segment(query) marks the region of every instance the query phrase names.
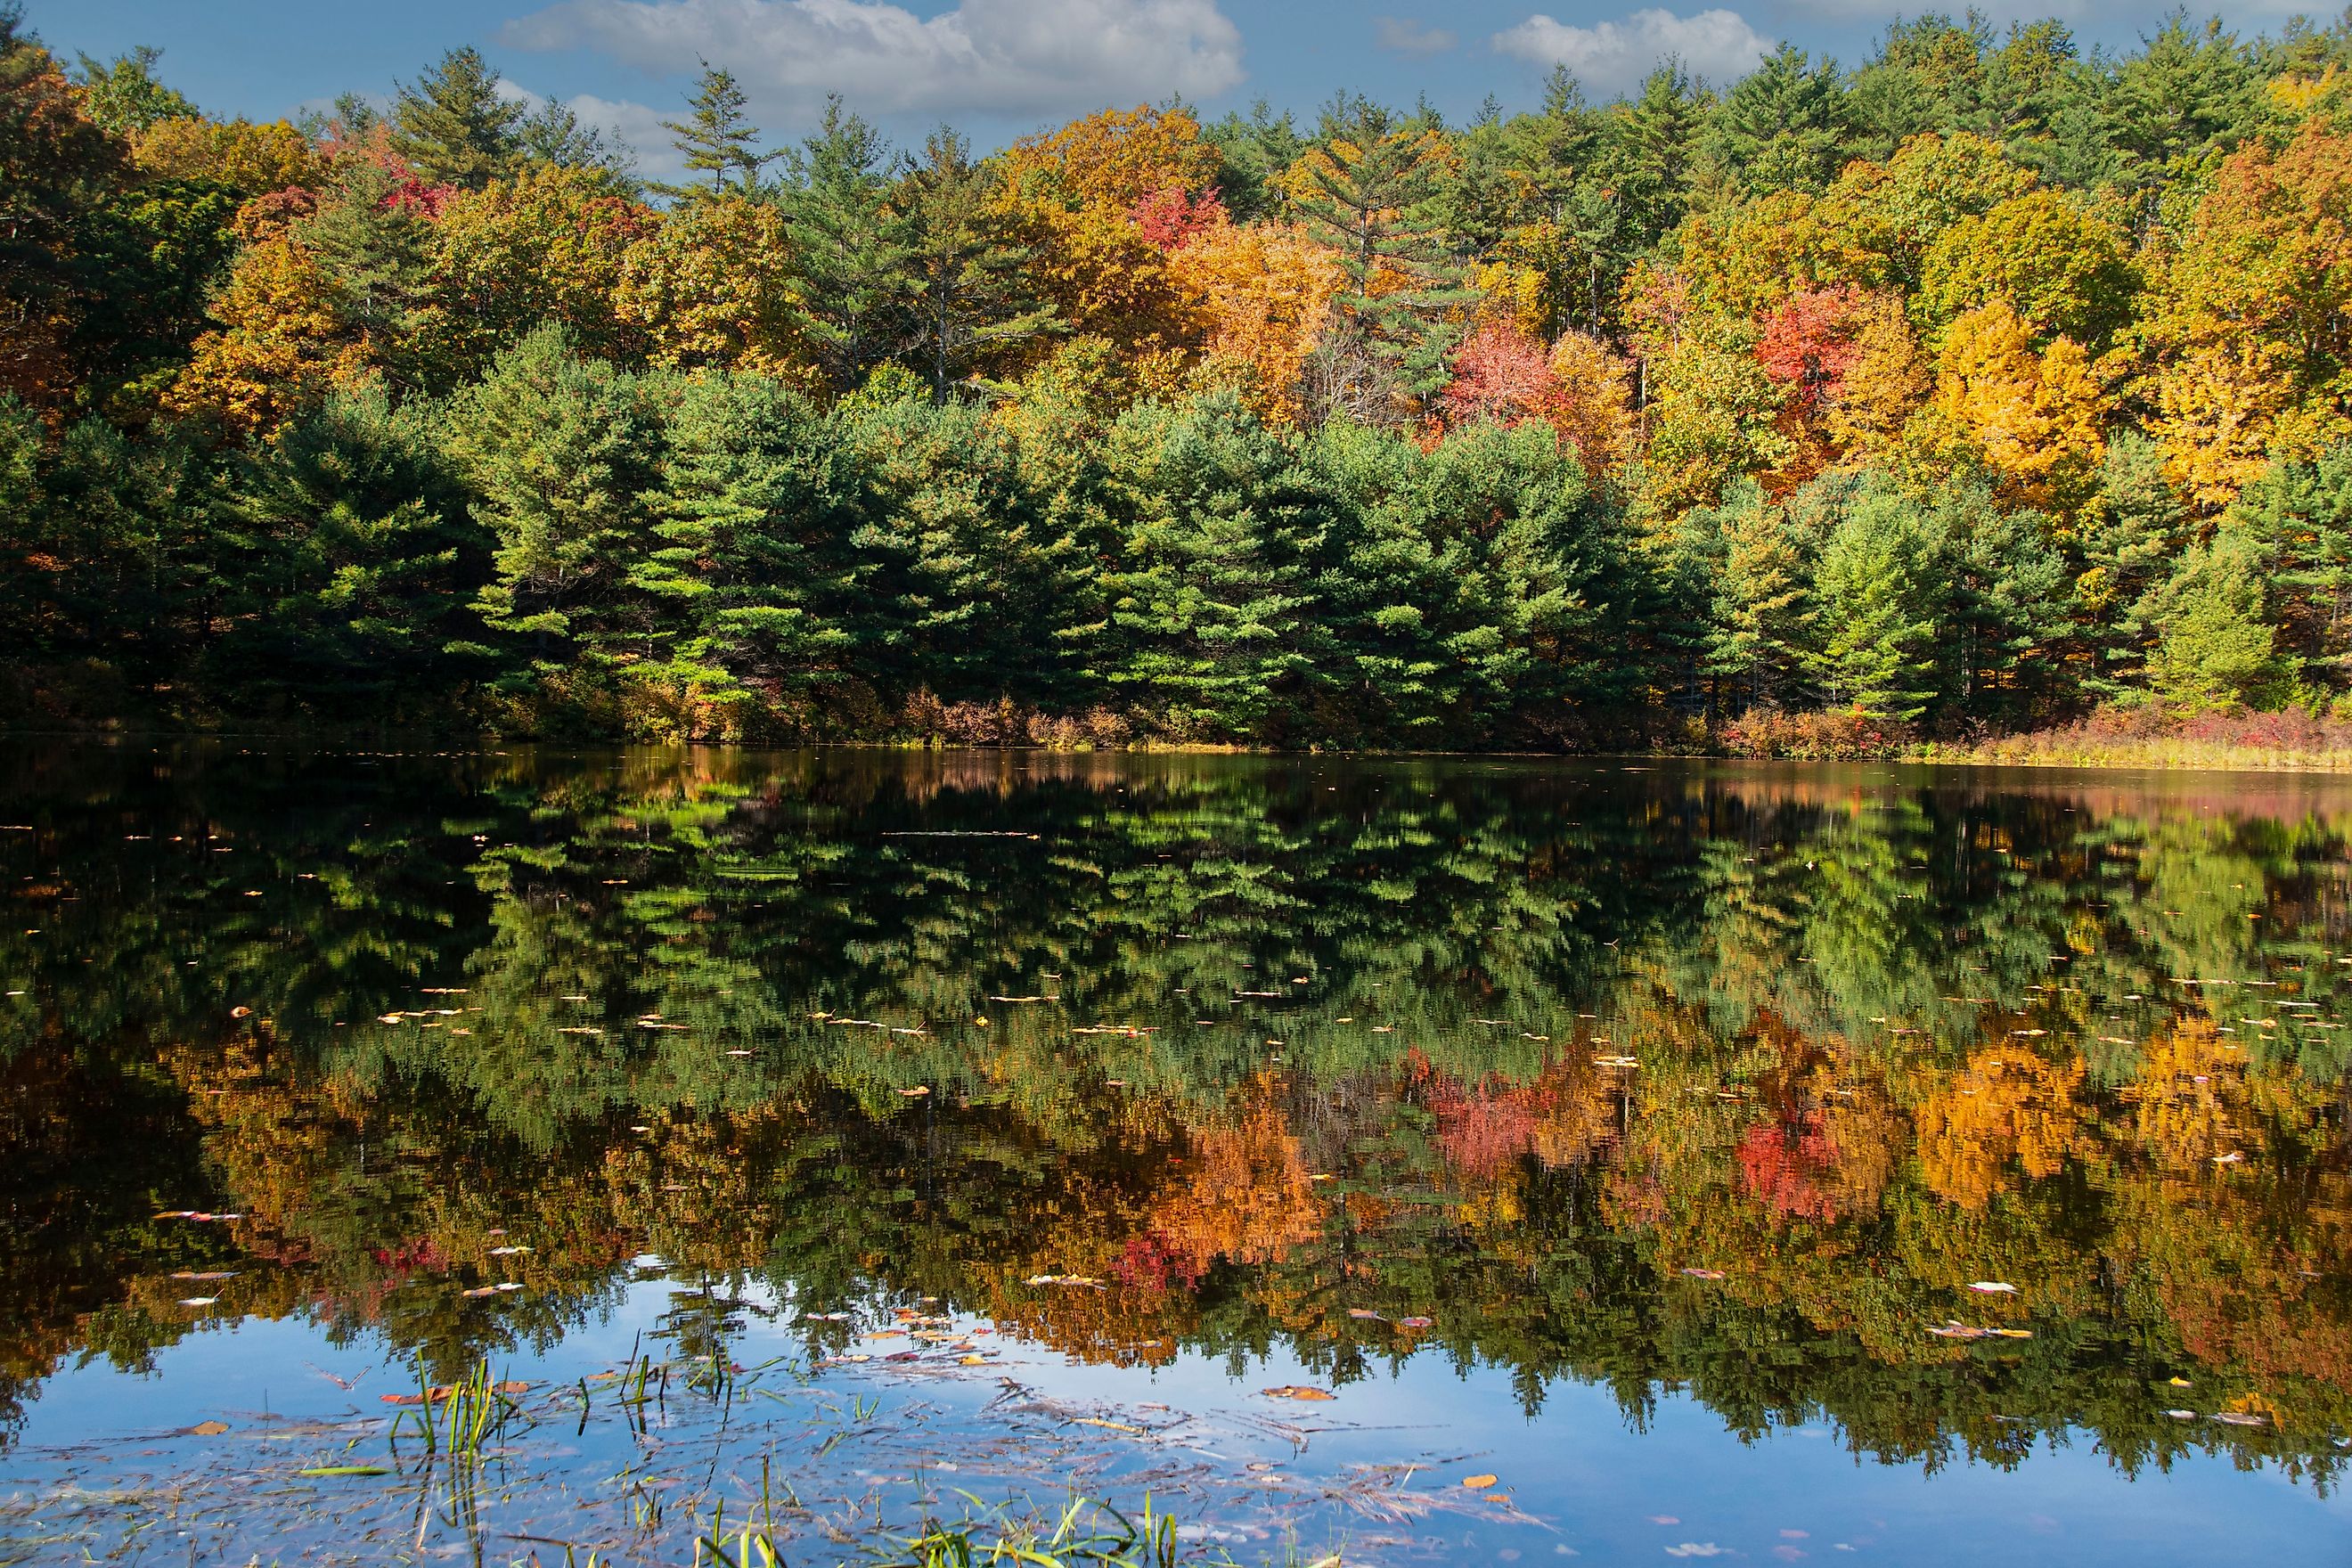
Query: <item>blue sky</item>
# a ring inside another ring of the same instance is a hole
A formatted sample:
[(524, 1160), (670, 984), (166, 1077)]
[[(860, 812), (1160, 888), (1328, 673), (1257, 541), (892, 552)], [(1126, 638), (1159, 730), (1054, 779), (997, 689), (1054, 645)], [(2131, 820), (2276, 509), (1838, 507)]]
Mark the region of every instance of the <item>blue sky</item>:
[[(510, 83), (532, 94), (559, 97), (637, 146), (647, 173), (663, 173), (667, 148), (657, 121), (677, 113), (700, 57), (735, 70), (751, 95), (758, 121), (774, 136), (803, 131), (831, 89), (902, 139), (947, 119), (988, 145), (1093, 107), (1182, 96), (1213, 113), (1262, 98), (1305, 114), (1341, 87), (1405, 104), (1423, 94), (1451, 117), (1467, 117), (1490, 93), (1508, 110), (1532, 106), (1553, 63), (1570, 64), (1596, 98), (1608, 98), (1671, 51), (1715, 81), (1730, 79), (1780, 37), (1848, 61), (1863, 57), (1895, 10), (1864, 0), (1670, 0), (1660, 5), (1507, 0), (413, 0), (360, 5), (317, 0), (27, 0), (28, 23), (58, 51), (109, 57), (140, 42), (164, 48), (163, 76), (209, 110), (271, 119), (351, 89), (380, 95), (455, 44), (480, 47)], [(1991, 4), (1992, 19), (2057, 14), (2085, 44), (2124, 47), (2161, 23), (2162, 4)], [(2273, 29), (2289, 13), (2259, 1), (2229, 8), (2233, 26)]]

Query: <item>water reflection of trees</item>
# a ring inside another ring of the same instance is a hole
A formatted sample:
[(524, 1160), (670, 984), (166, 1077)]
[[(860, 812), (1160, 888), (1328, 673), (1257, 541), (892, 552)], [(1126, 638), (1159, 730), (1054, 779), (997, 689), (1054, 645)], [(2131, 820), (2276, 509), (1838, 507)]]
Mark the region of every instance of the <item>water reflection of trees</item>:
[[(870, 753), (312, 759), (125, 751), (30, 752), (0, 785), (21, 921), (4, 936), (6, 1187), (26, 1239), (0, 1262), (0, 1375), (21, 1400), (60, 1354), (143, 1358), (192, 1328), (172, 1273), (235, 1268), (225, 1304), (385, 1337), (448, 1372), (485, 1347), (546, 1343), (611, 1302), (645, 1252), (678, 1271), (680, 1342), (723, 1337), (755, 1279), (817, 1309), (933, 1296), (1081, 1356), (1140, 1363), (1285, 1345), (1341, 1382), (1414, 1354), (1505, 1364), (1531, 1409), (1559, 1377), (1605, 1382), (1638, 1417), (1664, 1385), (1687, 1385), (1743, 1434), (1828, 1413), (1859, 1450), (1903, 1460), (2021, 1456), (2039, 1435), (2086, 1424), (2127, 1468), (2208, 1442), (2309, 1464), (2352, 1426), (2352, 1294), (2340, 995), (2348, 918), (2343, 816), (2284, 793), (2249, 811), (2194, 794), (1994, 789), (1876, 774)], [(2179, 1404), (2267, 1417), (2221, 1433), (2163, 1415)], [(2034, 1336), (1960, 1342), (1926, 1333), (1950, 1318)], [(190, 1205), (244, 1214), (215, 1226), (152, 1218)], [(1030, 1288), (1045, 1273), (1095, 1277), (1105, 1289)]]

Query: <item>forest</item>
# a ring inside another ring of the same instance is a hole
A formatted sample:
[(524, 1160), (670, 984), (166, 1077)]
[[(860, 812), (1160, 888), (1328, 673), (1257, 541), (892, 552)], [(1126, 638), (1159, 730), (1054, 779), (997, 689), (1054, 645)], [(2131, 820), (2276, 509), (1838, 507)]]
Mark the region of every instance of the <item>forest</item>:
[(983, 153), (949, 127), (901, 147), (837, 100), (806, 138), (772, 146), (722, 60), (677, 110), (684, 183), (666, 186), (559, 104), (527, 110), (469, 47), (295, 123), (211, 116), (173, 89), (156, 51), (64, 61), (8, 4), (0, 33), (0, 722), (389, 726), (576, 739), (944, 740), (1027, 745), (1843, 751), (2029, 731), (2109, 713), (2352, 715), (2352, 26), (2293, 24), (2257, 38), (2178, 14), (2125, 54), (2082, 48), (2063, 26), (1928, 16), (1894, 25), (1858, 66), (1783, 47), (1735, 83), (1702, 82), (1671, 60), (1609, 103), (1555, 74), (1537, 108), (1455, 122), (1339, 92), (1318, 111), (1202, 114), (1181, 101), (1108, 109)]

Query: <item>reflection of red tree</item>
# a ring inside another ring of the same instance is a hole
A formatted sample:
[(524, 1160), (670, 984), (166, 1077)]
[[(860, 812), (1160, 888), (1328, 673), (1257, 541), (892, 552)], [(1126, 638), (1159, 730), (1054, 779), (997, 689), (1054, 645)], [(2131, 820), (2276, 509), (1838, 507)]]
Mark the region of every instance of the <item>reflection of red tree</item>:
[(1821, 1110), (1803, 1111), (1796, 1121), (1758, 1121), (1749, 1127), (1736, 1151), (1743, 1188), (1776, 1215), (1828, 1223), (1838, 1216), (1832, 1190), (1839, 1152)]

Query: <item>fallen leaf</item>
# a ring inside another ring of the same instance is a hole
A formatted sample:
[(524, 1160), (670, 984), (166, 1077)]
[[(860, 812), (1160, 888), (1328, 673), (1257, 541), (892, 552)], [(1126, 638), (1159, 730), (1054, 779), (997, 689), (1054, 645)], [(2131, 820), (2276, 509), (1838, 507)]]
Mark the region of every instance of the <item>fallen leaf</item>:
[(1970, 1291), (1982, 1294), (2017, 1294), (2017, 1287), (2007, 1283), (1992, 1281), (1971, 1281), (1965, 1287)]
[(1498, 1477), (1493, 1474), (1480, 1474), (1465, 1478), (1461, 1483), (1464, 1488), (1475, 1490), (1491, 1489), (1498, 1483)]
[(1264, 1396), (1287, 1399), (1305, 1402), (1320, 1402), (1335, 1400), (1336, 1395), (1329, 1391), (1307, 1385), (1283, 1385), (1261, 1391)]
[(378, 1477), (392, 1474), (385, 1467), (361, 1465), (307, 1468), (297, 1472), (299, 1476), (309, 1478), (346, 1477)]
[(188, 1429), (189, 1435), (204, 1436), (216, 1436), (227, 1433), (231, 1428), (226, 1423), (216, 1420), (208, 1420), (194, 1426)]

